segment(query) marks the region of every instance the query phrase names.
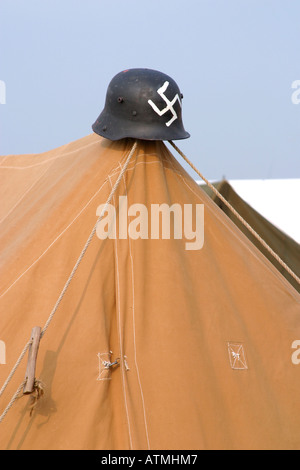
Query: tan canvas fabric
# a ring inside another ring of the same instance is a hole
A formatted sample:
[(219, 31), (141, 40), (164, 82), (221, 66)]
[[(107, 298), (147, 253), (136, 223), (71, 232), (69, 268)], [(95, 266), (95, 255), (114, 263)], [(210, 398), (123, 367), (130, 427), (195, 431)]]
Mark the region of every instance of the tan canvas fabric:
[[(228, 182), (225, 180), (214, 184), (218, 190), (225, 198), (251, 226), (281, 258), (298, 277), (300, 277), (300, 245), (294, 240), (271, 223), (240, 197)], [(286, 270), (262, 245), (236, 217), (232, 212), (215, 194), (207, 185), (201, 185), (201, 187), (239, 228), (262, 252), (286, 278), (294, 287), (300, 293), (300, 287), (297, 282)]]
[[(294, 341), (300, 338), (300, 296), (278, 271), (185, 172), (162, 142), (139, 142), (137, 150), (113, 199), (117, 208), (119, 195), (127, 195), (128, 204), (181, 204), (204, 204), (204, 244), (201, 250), (186, 250), (186, 239), (134, 239), (130, 237), (102, 240), (94, 237), (49, 327), (41, 341), (37, 360), (36, 377), (44, 383), (45, 393), (30, 415), (31, 398), (23, 395), (15, 402), (0, 425), (0, 449), (272, 449), (300, 449), (300, 365), (292, 362)], [(0, 340), (6, 344), (6, 364), (0, 364), (1, 387), (36, 325), (43, 327), (97, 219), (96, 210), (107, 198), (132, 145), (131, 141), (109, 142), (94, 134), (44, 154), (2, 157), (1, 162), (1, 251)], [(0, 400), (1, 414), (24, 377), (27, 358), (25, 356)], [(118, 359), (120, 365), (105, 369), (105, 361), (113, 362)], [(136, 219), (129, 215), (128, 222)]]

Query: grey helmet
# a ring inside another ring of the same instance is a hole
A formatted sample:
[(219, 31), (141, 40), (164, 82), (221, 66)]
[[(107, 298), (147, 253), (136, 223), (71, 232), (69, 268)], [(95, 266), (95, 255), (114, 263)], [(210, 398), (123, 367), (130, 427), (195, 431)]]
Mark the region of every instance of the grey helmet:
[(128, 137), (146, 140), (171, 140), (184, 139), (190, 137), (189, 133), (185, 131), (182, 120), (182, 95), (176, 82), (169, 76), (159, 71), (142, 68), (135, 68), (120, 72), (110, 81), (107, 91), (104, 109), (92, 126), (94, 132), (113, 141)]

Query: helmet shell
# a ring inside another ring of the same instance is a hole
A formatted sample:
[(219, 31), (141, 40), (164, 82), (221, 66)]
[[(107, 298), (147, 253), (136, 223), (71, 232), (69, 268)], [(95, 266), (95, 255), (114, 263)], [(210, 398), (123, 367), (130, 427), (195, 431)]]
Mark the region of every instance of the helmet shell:
[(107, 91), (104, 109), (92, 126), (94, 132), (113, 141), (128, 137), (147, 140), (171, 140), (184, 139), (190, 137), (189, 133), (185, 131), (182, 120), (182, 95), (176, 82), (169, 76), (159, 71), (142, 68), (135, 68), (120, 72), (110, 81)]

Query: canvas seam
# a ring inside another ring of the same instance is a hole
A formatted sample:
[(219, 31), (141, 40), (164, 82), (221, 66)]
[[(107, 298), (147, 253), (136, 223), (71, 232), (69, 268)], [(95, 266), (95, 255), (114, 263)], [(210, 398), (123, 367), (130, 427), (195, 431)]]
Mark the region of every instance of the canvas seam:
[[(40, 256), (33, 261), (29, 267), (24, 270), (2, 294), (0, 294), (0, 299), (25, 275), (30, 269), (40, 261), (43, 257), (52, 247), (68, 230), (73, 224), (81, 215), (85, 210), (94, 198), (99, 194), (106, 183), (108, 183), (109, 178), (116, 173), (116, 166), (108, 176), (100, 187), (75, 217), (63, 230), (48, 246)], [(170, 168), (163, 165), (161, 161), (157, 161), (151, 162), (142, 161), (137, 163), (136, 166), (140, 164), (159, 164), (163, 166), (163, 168), (167, 169), (175, 173), (182, 178), (179, 172), (173, 168)], [(126, 169), (126, 173), (133, 170), (133, 168)], [(118, 166), (120, 166), (120, 162), (118, 162)], [(123, 161), (126, 156), (121, 160)], [(172, 167), (172, 161), (171, 164)]]
[[(132, 288), (132, 297), (133, 301), (132, 308), (133, 330), (133, 334), (134, 356), (135, 364), (137, 375), (140, 392), (142, 402), (145, 430), (147, 442), (148, 450), (151, 449), (149, 440), (148, 427), (146, 413), (144, 397), (141, 381), (140, 377), (138, 364), (137, 359), (136, 336), (135, 312), (135, 293), (134, 286), (135, 282), (134, 271), (134, 267), (132, 251), (130, 237), (128, 237), (129, 250), (131, 266)], [(125, 178), (123, 174), (124, 185), (125, 187), (125, 193), (127, 197), (127, 188)]]
[[(115, 238), (114, 243), (115, 247), (116, 261), (116, 274), (117, 298), (118, 323), (120, 356), (122, 359), (123, 355), (123, 351), (121, 334), (122, 330), (121, 318), (120, 297), (119, 274), (119, 266), (118, 253), (117, 238)], [(129, 415), (125, 384), (125, 378), (124, 365), (121, 359), (120, 363), (122, 379), (122, 385), (123, 395), (125, 406), (127, 424), (130, 444), (131, 451), (133, 448), (131, 430)], [(110, 176), (109, 177), (109, 182), (112, 188)], [(115, 196), (113, 196), (114, 203), (115, 205)]]
[[(57, 156), (48, 158), (40, 162), (25, 166), (6, 166), (0, 165), (0, 169), (1, 169), (24, 170), (36, 167), (48, 163), (48, 162), (57, 160), (61, 158), (68, 157), (79, 151), (79, 149), (78, 148), (71, 151), (65, 153), (61, 153)], [(99, 143), (101, 141), (96, 141), (91, 143), (87, 144), (82, 147), (80, 147), (80, 151), (81, 151), (91, 146)], [(26, 156), (26, 158), (35, 157), (39, 155), (40, 154), (32, 154), (34, 155), (30, 155)], [(11, 156), (6, 156), (6, 158), (11, 157), (11, 158), (16, 157), (20, 157), (22, 156), (14, 155), (9, 155)], [(62, 152), (66, 149), (69, 144), (65, 144), (62, 148)]]
[[(79, 151), (79, 149), (75, 149), (68, 152), (60, 154), (54, 157), (50, 157), (40, 162), (34, 163), (30, 165), (24, 166), (12, 166), (2, 165), (7, 158), (22, 157), (22, 155), (6, 155), (0, 164), (0, 169), (22, 170), (26, 170), (32, 168), (46, 164), (46, 163), (70, 156)], [(97, 141), (90, 143), (80, 147), (80, 151), (99, 143), (101, 141)], [(156, 153), (143, 153), (139, 156), (156, 156)], [(26, 155), (26, 157), (23, 155), (24, 158), (36, 157), (40, 154), (34, 154), (32, 155)], [(62, 148), (62, 152), (66, 147), (71, 144), (65, 144)]]
[(19, 199), (15, 204), (6, 214), (0, 221), (0, 224), (6, 219), (21, 202), (25, 197), (40, 180), (47, 172), (51, 167), (53, 165), (53, 161), (44, 171), (41, 175), (37, 177), (37, 178), (27, 190), (23, 193)]
[[(27, 273), (32, 267), (40, 261), (43, 257), (52, 247), (68, 230), (73, 224), (81, 215), (96, 196), (100, 193), (104, 186), (104, 185), (108, 183), (110, 175), (106, 178), (101, 186), (94, 194), (84, 206), (77, 214), (74, 218), (62, 231), (50, 244), (39, 257), (35, 259), (29, 267), (21, 274), (13, 282), (1, 295), (0, 293), (0, 299)], [(120, 165), (119, 161), (117, 165)], [(114, 168), (112, 171), (116, 170)], [(121, 160), (124, 160), (125, 156), (124, 158)]]
[(8, 155), (5, 156), (1, 157), (0, 158), (3, 158), (3, 160), (1, 160), (0, 165), (1, 168), (3, 162), (5, 162), (8, 157)]

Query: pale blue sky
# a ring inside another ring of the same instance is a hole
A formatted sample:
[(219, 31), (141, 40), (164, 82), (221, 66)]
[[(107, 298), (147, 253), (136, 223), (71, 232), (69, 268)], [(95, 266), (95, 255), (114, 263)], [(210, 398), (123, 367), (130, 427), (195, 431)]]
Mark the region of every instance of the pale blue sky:
[(0, 79), (6, 83), (6, 104), (0, 104), (0, 154), (40, 153), (82, 137), (92, 132), (91, 125), (103, 108), (107, 86), (112, 77), (121, 70), (133, 67), (143, 67), (161, 70), (174, 78), (183, 92), (183, 117), (185, 128), (191, 135), (190, 139), (176, 142), (208, 179), (280, 178), (300, 178), (300, 106), (292, 103), (292, 83), (300, 78), (300, 0), (44, 0), (0, 0)]

